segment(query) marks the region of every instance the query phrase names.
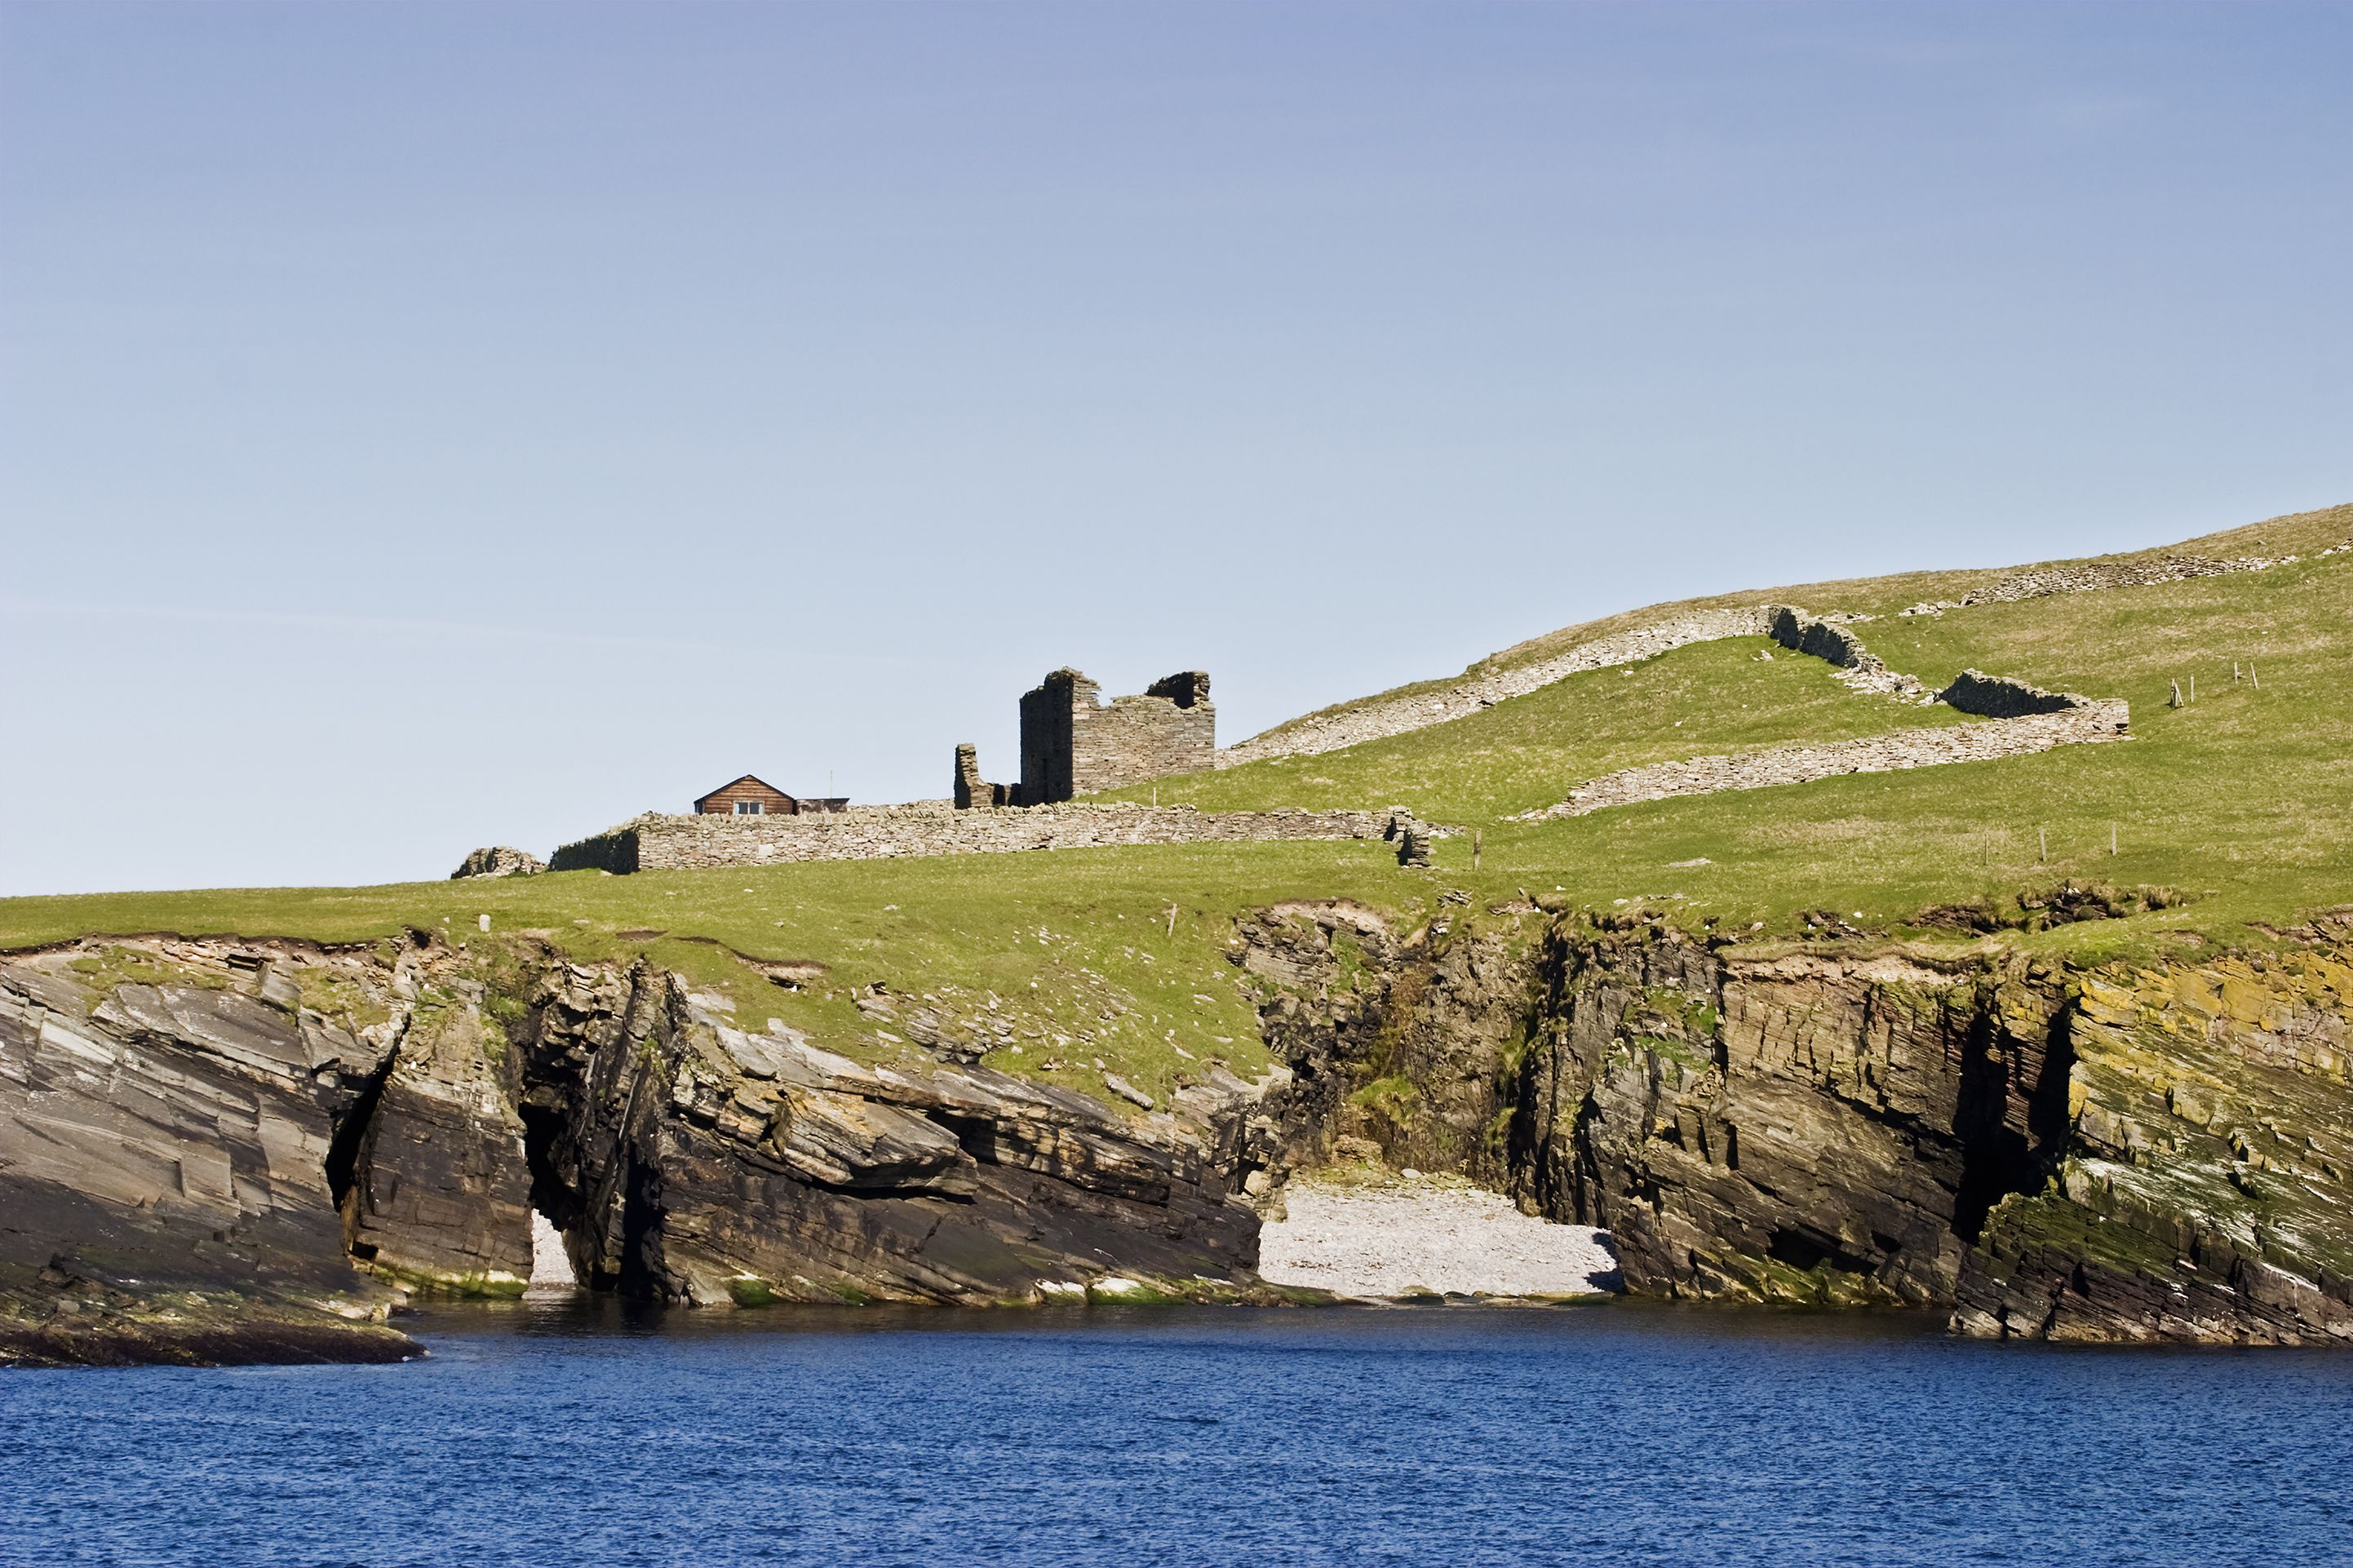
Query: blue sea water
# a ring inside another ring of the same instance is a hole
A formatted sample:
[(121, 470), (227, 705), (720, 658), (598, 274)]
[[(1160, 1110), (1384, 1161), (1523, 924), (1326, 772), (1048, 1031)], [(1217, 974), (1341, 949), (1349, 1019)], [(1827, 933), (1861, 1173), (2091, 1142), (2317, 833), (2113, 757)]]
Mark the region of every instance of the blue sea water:
[(865, 1311), (664, 1314), (587, 1302), (441, 1310), (413, 1322), (431, 1358), (402, 1366), (0, 1373), (0, 1563), (14, 1563), (424, 1564), (1071, 1563), (2326, 1564), (2353, 1562), (2353, 1354), (2089, 1349), (1957, 1342), (1915, 1317), (1824, 1317), (1610, 1307), (1580, 1310)]

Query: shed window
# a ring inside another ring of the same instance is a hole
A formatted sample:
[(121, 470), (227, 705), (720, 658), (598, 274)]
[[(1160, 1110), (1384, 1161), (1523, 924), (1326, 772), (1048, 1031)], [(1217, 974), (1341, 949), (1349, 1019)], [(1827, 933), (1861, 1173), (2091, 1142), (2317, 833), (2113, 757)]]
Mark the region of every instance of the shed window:
[(739, 800), (734, 803), (733, 809), (735, 815), (761, 815), (764, 809), (763, 803), (757, 800)]

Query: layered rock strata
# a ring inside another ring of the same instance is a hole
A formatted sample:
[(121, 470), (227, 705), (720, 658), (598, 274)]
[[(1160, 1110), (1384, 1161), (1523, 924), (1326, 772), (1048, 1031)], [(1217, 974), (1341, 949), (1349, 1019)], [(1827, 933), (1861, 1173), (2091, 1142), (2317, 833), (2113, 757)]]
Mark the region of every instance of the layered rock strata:
[(1219, 1072), (1186, 1091), (1171, 1114), (1124, 1116), (1082, 1096), (974, 1067), (892, 1071), (829, 1055), (780, 1026), (754, 1035), (704, 1007), (667, 971), (576, 966), (533, 949), (463, 953), (422, 937), (374, 951), (328, 952), (290, 943), (96, 942), (0, 962), (0, 1362), (362, 1358), (415, 1353), (385, 1317), (408, 1293), (520, 1295), (531, 1277), (533, 1214), (554, 1222), (580, 1281), (650, 1300), (707, 1305), (872, 1300), (965, 1302), (1034, 1300), (1116, 1276), (1164, 1294), (1240, 1294), (1253, 1289), (1258, 1219), (1230, 1191), (1271, 1155), (1256, 1088)]
[(1240, 923), (1229, 953), (1284, 1068), (1255, 1085), (1213, 1069), (1149, 1115), (945, 1059), (872, 1066), (828, 1053), (781, 1026), (748, 1032), (654, 966), (578, 965), (523, 942), (459, 952), (426, 937), (339, 952), (280, 942), (91, 942), (0, 961), (0, 1361), (365, 1358), (415, 1353), (384, 1317), (406, 1292), (519, 1293), (530, 1273), (534, 1215), (554, 1223), (579, 1282), (659, 1302), (1019, 1301), (1088, 1295), (1253, 1299), (1259, 1215), (1287, 1178), (1349, 1148), (1513, 1192), (1525, 1211), (1609, 1231), (1630, 1290), (1680, 1298), (1945, 1307), (1963, 1333), (2058, 1339), (2353, 1344), (2353, 921), (2286, 933), (2274, 951), (2072, 967), (1980, 943), (1750, 945), (1618, 916), (1600, 924), (1518, 902), (1479, 913), (1451, 893), (1411, 932), (1346, 901), (1280, 905)]
[(1607, 1229), (1635, 1293), (1806, 1304), (1942, 1306), (1963, 1333), (2028, 1338), (2353, 1344), (2353, 927), (2341, 922), (2297, 932), (2277, 953), (2073, 969), (1998, 949), (1746, 948), (1628, 921), (1612, 931), (1519, 910), (1547, 927), (1531, 949), (1467, 925), (1400, 937), (1300, 909), (1251, 928), (1239, 959), (1261, 983), (1268, 1037), (1294, 1069), (1294, 1102), (1282, 1120), (1283, 1163), (1312, 1167), (1343, 1137), (1370, 1138), (1393, 1163), (1458, 1172), (1512, 1189), (1533, 1212)]

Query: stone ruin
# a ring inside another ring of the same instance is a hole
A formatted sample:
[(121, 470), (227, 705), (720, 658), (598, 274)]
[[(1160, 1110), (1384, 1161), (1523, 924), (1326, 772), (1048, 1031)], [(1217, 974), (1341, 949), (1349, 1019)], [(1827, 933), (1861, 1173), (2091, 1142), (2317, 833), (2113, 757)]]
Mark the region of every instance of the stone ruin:
[(1209, 700), (1209, 677), (1202, 671), (1181, 672), (1154, 683), (1145, 693), (1103, 700), (1099, 684), (1068, 667), (1053, 671), (1020, 700), (1020, 779), (1018, 784), (990, 784), (981, 773), (974, 745), (956, 747), (953, 801), (957, 808), (1048, 805), (1173, 773), (1208, 770), (1216, 765), (1215, 710)]

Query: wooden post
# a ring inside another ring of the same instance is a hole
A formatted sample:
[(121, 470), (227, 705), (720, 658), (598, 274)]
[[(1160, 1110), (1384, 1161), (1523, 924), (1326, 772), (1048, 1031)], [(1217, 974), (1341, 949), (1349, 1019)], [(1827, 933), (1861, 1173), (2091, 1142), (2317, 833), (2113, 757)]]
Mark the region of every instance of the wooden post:
[(1480, 866), (1482, 846), (1482, 829), (1474, 826), (1472, 837), (1472, 870), (1477, 871)]
[(1166, 934), (1173, 939), (1173, 927), (1178, 910), (1176, 905), (1173, 903), (1166, 910)]
[(2171, 682), (2171, 690), (2168, 706), (2174, 709), (2180, 709), (2184, 705), (2180, 683), (2177, 679)]
[(2195, 698), (2195, 676), (2193, 672), (2189, 679), (2188, 697), (2189, 702), (2194, 705)]
[(2112, 857), (2116, 856), (2118, 852), (2117, 829), (2116, 825), (2112, 822), (2111, 826), (2111, 842), (2110, 852)]
[(2256, 672), (2256, 667), (2253, 662), (2250, 661), (2248, 668), (2250, 682), (2254, 689), (2259, 690), (2260, 686), (2259, 677)]
[(2048, 853), (2047, 828), (2038, 828), (2039, 842), (2038, 863), (2047, 862)]
[(2239, 661), (2233, 660), (2233, 684), (2239, 684), (2242, 679), (2241, 667)]

